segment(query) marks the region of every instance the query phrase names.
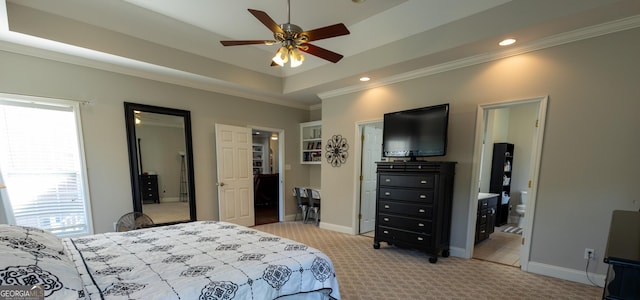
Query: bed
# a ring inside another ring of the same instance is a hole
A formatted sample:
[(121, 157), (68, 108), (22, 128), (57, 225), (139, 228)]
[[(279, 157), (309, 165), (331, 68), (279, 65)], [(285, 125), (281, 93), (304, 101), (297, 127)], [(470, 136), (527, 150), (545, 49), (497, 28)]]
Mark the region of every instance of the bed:
[(0, 285), (41, 285), (47, 299), (340, 299), (339, 287), (332, 262), (325, 254), (318, 250), (297, 242), (249, 228), (229, 223), (212, 221), (200, 221), (117, 233), (106, 233), (77, 238), (60, 238), (40, 229), (7, 225), (0, 225)]

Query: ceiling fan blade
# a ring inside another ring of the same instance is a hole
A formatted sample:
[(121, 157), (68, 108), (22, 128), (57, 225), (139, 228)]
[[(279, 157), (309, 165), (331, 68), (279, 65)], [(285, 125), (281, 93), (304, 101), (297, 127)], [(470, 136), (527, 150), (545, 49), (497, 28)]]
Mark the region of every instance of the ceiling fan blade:
[(280, 33), (284, 34), (284, 31), (280, 27), (268, 14), (263, 11), (251, 9), (248, 9), (249, 12), (274, 33)]
[(260, 44), (271, 45), (277, 42), (273, 40), (229, 40), (227, 41), (220, 41), (220, 43), (224, 46), (234, 46), (245, 45)]
[(329, 61), (336, 63), (343, 58), (343, 55), (339, 54), (323, 48), (307, 43), (303, 46), (299, 47), (300, 50), (312, 55), (316, 56)]
[(346, 27), (343, 23), (336, 24), (311, 30), (302, 32), (303, 35), (307, 35), (309, 37), (309, 41), (313, 41), (345, 35), (350, 34), (349, 30)]

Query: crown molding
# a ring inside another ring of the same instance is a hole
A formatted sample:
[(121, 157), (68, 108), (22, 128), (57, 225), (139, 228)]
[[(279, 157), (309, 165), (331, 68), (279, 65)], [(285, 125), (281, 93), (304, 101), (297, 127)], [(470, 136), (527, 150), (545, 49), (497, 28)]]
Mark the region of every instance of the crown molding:
[(0, 51), (4, 51), (77, 65), (127, 75), (209, 91), (237, 97), (305, 110), (309, 110), (309, 106), (262, 94), (259, 92), (245, 91), (244, 88), (228, 82), (197, 74), (127, 58), (81, 47), (10, 31), (0, 31)]
[(334, 90), (323, 92), (317, 94), (321, 100), (335, 97), (367, 90), (419, 78), (454, 70), (475, 65), (531, 52), (595, 37), (626, 30), (640, 27), (640, 15), (583, 28), (540, 39), (533, 42), (514, 47), (507, 50), (499, 51), (477, 55), (461, 59), (400, 74), (392, 76), (364, 85), (356, 85)]

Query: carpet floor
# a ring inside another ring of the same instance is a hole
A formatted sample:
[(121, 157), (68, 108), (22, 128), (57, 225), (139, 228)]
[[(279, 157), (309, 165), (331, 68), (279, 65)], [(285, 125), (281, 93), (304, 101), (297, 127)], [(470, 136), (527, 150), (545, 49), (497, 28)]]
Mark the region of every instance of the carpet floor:
[(517, 268), (474, 259), (466, 259), (454, 257), (440, 258), (435, 265), (428, 262), (429, 255), (418, 251), (399, 248), (382, 243), (380, 250), (372, 249), (373, 239), (365, 236), (355, 236), (322, 229), (312, 224), (304, 224), (300, 222), (282, 222), (257, 226), (253, 228), (305, 243), (326, 253), (333, 261), (340, 286), (341, 297), (345, 300), (358, 299), (543, 299), (602, 299), (602, 288), (524, 272)]

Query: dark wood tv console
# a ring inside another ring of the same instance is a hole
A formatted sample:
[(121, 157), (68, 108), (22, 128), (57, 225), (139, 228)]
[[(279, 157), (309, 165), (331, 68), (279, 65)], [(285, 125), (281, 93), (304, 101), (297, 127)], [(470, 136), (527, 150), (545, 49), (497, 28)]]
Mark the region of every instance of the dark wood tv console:
[(437, 162), (414, 161), (410, 162), (377, 162), (377, 200), (376, 210), (374, 248), (379, 250), (381, 241), (401, 247), (409, 247), (425, 251), (432, 256), (428, 259), (432, 263), (436, 263), (439, 255), (443, 257), (448, 257), (450, 253), (449, 245), (450, 241), (451, 215), (455, 162)]

